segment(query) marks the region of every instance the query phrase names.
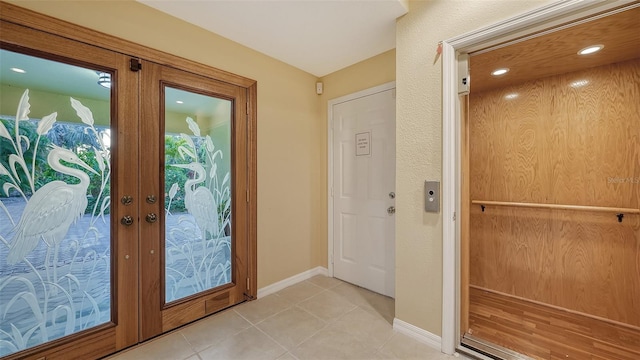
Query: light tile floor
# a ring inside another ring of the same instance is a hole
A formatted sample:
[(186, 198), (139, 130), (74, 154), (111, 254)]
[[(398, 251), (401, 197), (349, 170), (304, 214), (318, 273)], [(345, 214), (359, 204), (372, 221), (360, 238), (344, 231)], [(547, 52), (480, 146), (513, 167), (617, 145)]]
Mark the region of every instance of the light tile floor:
[(329, 360), (348, 359), (416, 359), (432, 360), (453, 358), (392, 329), (394, 314), (394, 300), (333, 278), (317, 276), (255, 301), (245, 303), (198, 321), (150, 341), (109, 357), (110, 360), (150, 359), (159, 360), (260, 359), (325, 359)]

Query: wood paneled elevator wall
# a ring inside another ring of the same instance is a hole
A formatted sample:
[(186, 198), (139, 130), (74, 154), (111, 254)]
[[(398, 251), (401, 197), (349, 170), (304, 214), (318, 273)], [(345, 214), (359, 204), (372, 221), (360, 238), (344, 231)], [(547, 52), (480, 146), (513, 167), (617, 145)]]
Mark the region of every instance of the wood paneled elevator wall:
[[(468, 333), (527, 355), (545, 359), (559, 358), (640, 359), (640, 217), (637, 213), (640, 206), (640, 58), (528, 81), (495, 89), (471, 93), (469, 99), (469, 200), (469, 278), (470, 296)], [(531, 208), (521, 203), (584, 206), (576, 209)], [(493, 207), (489, 202), (511, 203)]]

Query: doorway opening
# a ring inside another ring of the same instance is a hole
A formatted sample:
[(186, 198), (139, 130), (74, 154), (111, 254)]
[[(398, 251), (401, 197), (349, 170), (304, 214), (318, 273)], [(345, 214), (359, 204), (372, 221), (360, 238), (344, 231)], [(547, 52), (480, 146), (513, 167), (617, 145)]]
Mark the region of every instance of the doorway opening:
[[(638, 184), (640, 169), (637, 146), (640, 129), (634, 116), (638, 111), (638, 67), (640, 63), (640, 30), (634, 20), (639, 14), (636, 5), (510, 44), (470, 53), (471, 93), (461, 99), (460, 140), (461, 169), (460, 288), (460, 337), (463, 345), (502, 358), (532, 357), (537, 358), (581, 358), (595, 355), (607, 359), (634, 359), (640, 354), (637, 341), (629, 340), (640, 338), (640, 310), (634, 300), (639, 296), (637, 259), (640, 239)], [(600, 44), (611, 51), (581, 55), (581, 50)], [(608, 34), (629, 31), (628, 36), (609, 38)], [(499, 68), (506, 69), (502, 75), (490, 74)]]
[[(441, 347), (443, 352), (453, 354), (456, 350), (469, 353), (468, 349), (460, 346), (464, 327), (466, 302), (465, 287), (461, 285), (468, 273), (465, 260), (464, 244), (461, 232), (465, 208), (462, 201), (462, 184), (465, 180), (461, 175), (461, 160), (464, 155), (461, 133), (461, 113), (464, 109), (458, 94), (458, 83), (464, 76), (458, 67), (458, 56), (464, 54), (494, 47), (506, 46), (540, 35), (593, 20), (616, 12), (632, 9), (638, 6), (636, 1), (621, 1), (597, 3), (577, 3), (569, 1), (560, 1), (495, 24), (443, 41), (443, 170), (443, 314)], [(472, 355), (483, 358), (481, 353), (471, 351)]]

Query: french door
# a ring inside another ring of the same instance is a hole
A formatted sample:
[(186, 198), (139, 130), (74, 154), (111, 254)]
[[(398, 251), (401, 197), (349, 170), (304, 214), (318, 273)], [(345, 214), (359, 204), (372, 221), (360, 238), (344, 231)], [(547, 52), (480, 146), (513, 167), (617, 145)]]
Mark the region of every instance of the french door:
[(256, 88), (228, 81), (234, 77), (225, 73), (225, 81), (216, 80), (215, 70), (185, 62), (187, 70), (177, 70), (181, 60), (167, 56), (171, 61), (149, 61), (68, 38), (80, 32), (73, 28), (59, 27), (65, 38), (4, 19), (13, 15), (16, 8), (3, 3), (0, 33), (0, 358), (99, 358), (255, 296), (255, 224), (255, 203), (250, 200), (251, 191), (255, 191), (255, 143), (249, 121)]
[(247, 288), (247, 175), (246, 162), (239, 159), (247, 159), (246, 92), (243, 88), (150, 62), (142, 62), (140, 145), (140, 235), (141, 283), (140, 290), (141, 312), (141, 338), (146, 339), (245, 300)]

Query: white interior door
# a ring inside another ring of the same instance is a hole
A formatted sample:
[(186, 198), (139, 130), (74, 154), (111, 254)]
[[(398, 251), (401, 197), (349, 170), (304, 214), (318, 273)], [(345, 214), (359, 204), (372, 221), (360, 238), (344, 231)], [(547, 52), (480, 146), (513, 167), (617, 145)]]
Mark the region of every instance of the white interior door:
[(332, 105), (333, 147), (333, 267), (335, 277), (394, 298), (395, 288), (395, 136), (395, 87)]

